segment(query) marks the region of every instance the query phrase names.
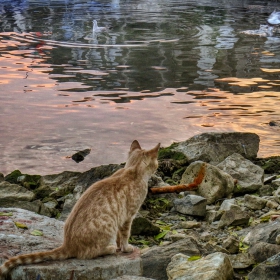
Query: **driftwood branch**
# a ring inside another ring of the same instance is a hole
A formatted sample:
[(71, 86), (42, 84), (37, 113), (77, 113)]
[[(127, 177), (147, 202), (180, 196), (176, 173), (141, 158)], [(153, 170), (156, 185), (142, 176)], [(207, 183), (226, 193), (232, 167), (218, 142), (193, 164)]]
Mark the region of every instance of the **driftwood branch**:
[(176, 185), (172, 186), (160, 187), (156, 187), (150, 188), (150, 192), (153, 194), (168, 193), (178, 192), (177, 193), (184, 191), (189, 191), (196, 190), (199, 186), (203, 180), (205, 175), (206, 164), (204, 162), (201, 166), (200, 170), (198, 172), (197, 176), (195, 177), (193, 182), (189, 184)]

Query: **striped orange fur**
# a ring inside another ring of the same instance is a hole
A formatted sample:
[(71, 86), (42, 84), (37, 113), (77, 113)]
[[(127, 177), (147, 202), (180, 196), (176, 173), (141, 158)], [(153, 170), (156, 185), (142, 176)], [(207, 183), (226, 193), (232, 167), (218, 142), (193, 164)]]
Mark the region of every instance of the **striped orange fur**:
[(128, 244), (132, 221), (146, 197), (148, 190), (148, 180), (158, 167), (157, 157), (160, 144), (150, 150), (143, 150), (137, 140), (134, 140), (131, 145), (127, 161), (125, 167), (117, 171), (111, 176), (93, 184), (86, 190), (74, 206), (65, 223), (64, 228), (64, 240), (62, 246), (50, 251), (27, 254), (13, 257), (6, 261), (0, 268), (0, 279), (16, 266), (42, 262), (48, 260), (61, 260), (70, 258), (89, 259), (108, 254), (114, 254), (118, 248), (125, 252), (132, 252), (134, 247)]

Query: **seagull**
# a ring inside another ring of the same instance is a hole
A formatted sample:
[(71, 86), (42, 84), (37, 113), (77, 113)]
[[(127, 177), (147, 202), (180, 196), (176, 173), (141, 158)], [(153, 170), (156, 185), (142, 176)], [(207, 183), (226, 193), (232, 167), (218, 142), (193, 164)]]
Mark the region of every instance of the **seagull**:
[(280, 24), (280, 12), (276, 12), (276, 10), (274, 10), (270, 15), (267, 20), (267, 22), (271, 25), (276, 25)]
[(105, 27), (98, 27), (97, 21), (95, 20), (93, 20), (93, 33), (99, 32), (103, 32), (107, 30), (107, 28)]

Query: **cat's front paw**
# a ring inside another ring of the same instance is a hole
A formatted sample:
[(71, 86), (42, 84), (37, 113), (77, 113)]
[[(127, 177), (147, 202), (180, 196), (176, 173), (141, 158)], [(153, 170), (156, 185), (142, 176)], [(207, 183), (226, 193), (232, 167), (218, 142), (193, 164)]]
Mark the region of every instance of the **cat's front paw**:
[(122, 252), (126, 253), (130, 253), (134, 251), (134, 246), (133, 246), (129, 244), (123, 248)]

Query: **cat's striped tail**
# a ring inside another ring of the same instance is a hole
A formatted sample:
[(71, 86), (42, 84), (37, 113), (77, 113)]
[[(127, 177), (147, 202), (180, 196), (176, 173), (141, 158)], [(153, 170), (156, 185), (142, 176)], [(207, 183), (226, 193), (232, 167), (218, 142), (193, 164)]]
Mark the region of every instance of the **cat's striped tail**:
[(0, 279), (2, 280), (4, 276), (5, 275), (15, 267), (20, 265), (38, 263), (49, 260), (62, 260), (70, 258), (66, 251), (62, 246), (58, 248), (50, 251), (34, 253), (26, 254), (13, 257), (8, 260), (1, 266), (0, 267)]

